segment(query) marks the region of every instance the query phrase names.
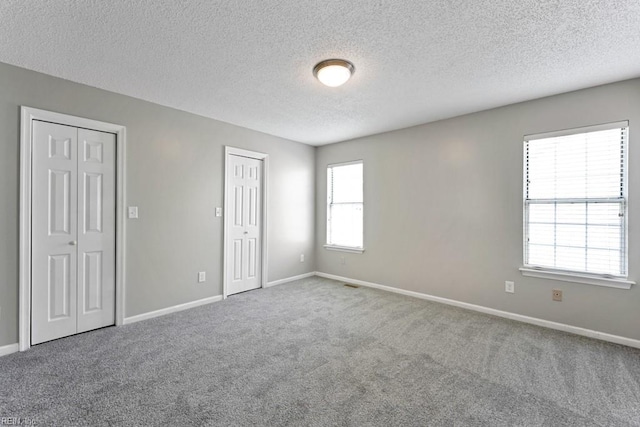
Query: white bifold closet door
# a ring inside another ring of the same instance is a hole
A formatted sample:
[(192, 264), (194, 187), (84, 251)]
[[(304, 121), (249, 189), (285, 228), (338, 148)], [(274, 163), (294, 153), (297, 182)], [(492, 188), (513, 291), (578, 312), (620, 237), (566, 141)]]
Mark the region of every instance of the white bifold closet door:
[(228, 189), (227, 202), (228, 227), (229, 237), (227, 241), (227, 282), (229, 295), (254, 289), (260, 288), (261, 284), (262, 194), (262, 161), (251, 158), (229, 155), (229, 167), (227, 171)]
[(36, 344), (62, 337), (115, 324), (115, 135), (107, 133), (34, 120), (32, 132), (32, 212), (31, 343)]

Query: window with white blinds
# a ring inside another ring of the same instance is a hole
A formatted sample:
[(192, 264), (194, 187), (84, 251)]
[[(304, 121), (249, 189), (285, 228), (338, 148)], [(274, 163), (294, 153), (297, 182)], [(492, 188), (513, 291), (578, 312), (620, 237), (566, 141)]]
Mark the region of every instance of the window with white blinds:
[(327, 166), (327, 246), (362, 249), (363, 245), (363, 161), (358, 161), (347, 163)]
[(627, 190), (627, 164), (628, 122), (611, 124), (524, 138), (524, 264), (528, 267), (619, 277), (627, 277), (627, 225), (626, 212)]

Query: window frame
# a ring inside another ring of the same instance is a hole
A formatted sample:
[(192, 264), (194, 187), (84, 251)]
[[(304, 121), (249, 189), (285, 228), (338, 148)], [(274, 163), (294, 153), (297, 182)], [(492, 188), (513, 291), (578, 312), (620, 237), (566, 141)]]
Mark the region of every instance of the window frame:
[[(365, 249), (364, 244), (365, 240), (364, 231), (364, 222), (365, 224), (364, 213), (365, 202), (364, 197), (364, 175), (365, 169), (363, 159), (344, 162), (327, 164), (325, 180), (326, 181), (328, 177), (329, 169), (336, 167), (346, 166), (358, 164), (362, 164), (362, 220), (363, 224), (362, 235), (362, 247), (349, 246), (330, 244), (329, 241), (329, 230), (331, 218), (330, 214), (331, 210), (330, 211), (331, 204), (329, 201), (329, 187), (326, 188), (327, 193), (325, 231), (325, 243), (323, 246), (326, 250), (354, 253), (363, 253)], [(352, 202), (356, 204), (361, 202)]]
[[(522, 259), (523, 265), (519, 269), (522, 275), (532, 277), (580, 283), (624, 289), (630, 289), (635, 282), (628, 279), (628, 185), (628, 160), (630, 133), (628, 120), (597, 125), (536, 134), (524, 135), (523, 140), (523, 193), (522, 197), (523, 203), (523, 246)], [(622, 237), (624, 241), (621, 247), (623, 251), (621, 258), (624, 268), (624, 275), (616, 276), (608, 274), (600, 274), (577, 270), (561, 269), (535, 265), (526, 263), (529, 248), (527, 243), (529, 220), (529, 208), (532, 204), (551, 203), (559, 203), (554, 199), (527, 199), (527, 144), (531, 141), (549, 138), (567, 136), (614, 129), (626, 127), (626, 138), (622, 153), (623, 182), (622, 197), (613, 199), (596, 198), (565, 199), (566, 204), (572, 201), (587, 203), (609, 202), (620, 204), (623, 213), (622, 228)]]

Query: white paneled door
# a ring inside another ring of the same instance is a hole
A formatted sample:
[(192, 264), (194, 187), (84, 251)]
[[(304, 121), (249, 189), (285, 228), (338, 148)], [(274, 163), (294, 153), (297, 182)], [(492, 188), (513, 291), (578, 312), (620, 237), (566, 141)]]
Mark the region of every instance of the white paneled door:
[(32, 273), (31, 306), (32, 320), (31, 343), (36, 344), (62, 337), (115, 324), (115, 135), (107, 133), (34, 120), (32, 138)]
[(263, 166), (261, 160), (234, 155), (230, 155), (227, 172), (227, 201), (228, 229), (226, 266), (228, 290), (228, 295), (259, 288), (261, 287), (261, 266), (262, 190), (262, 170)]

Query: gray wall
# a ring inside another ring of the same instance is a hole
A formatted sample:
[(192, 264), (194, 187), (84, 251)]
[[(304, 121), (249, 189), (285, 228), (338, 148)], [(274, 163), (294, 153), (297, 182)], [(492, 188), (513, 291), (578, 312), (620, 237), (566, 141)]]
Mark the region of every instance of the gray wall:
[[(18, 314), (19, 114), (22, 105), (119, 124), (127, 127), (127, 204), (140, 207), (140, 219), (127, 221), (126, 257), (126, 317), (221, 294), (223, 220), (214, 216), (215, 206), (223, 206), (223, 182), (224, 144), (267, 153), (270, 157), (269, 228), (269, 281), (314, 271), (314, 148), (202, 117), (0, 63), (0, 342), (0, 346), (17, 343)], [(197, 284), (197, 271), (207, 271), (207, 283)], [(306, 263), (299, 263), (300, 253), (305, 253)]]
[[(620, 120), (630, 120), (629, 272), (635, 281), (640, 271), (640, 211), (640, 158), (637, 154), (635, 124), (640, 122), (640, 80), (627, 81), (515, 105), (338, 144), (314, 148), (220, 122), (0, 63), (0, 346), (17, 342), (18, 273), (19, 106), (24, 105), (128, 126), (127, 204), (140, 207), (140, 219), (127, 221), (126, 317), (221, 294), (222, 252), (222, 219), (214, 217), (214, 208), (223, 204), (223, 145), (228, 145), (270, 153), (269, 238), (269, 282), (315, 270), (453, 299), (632, 338), (640, 339), (640, 285), (624, 290), (522, 277), (517, 269), (522, 263), (522, 135)], [(355, 159), (365, 160), (365, 254), (354, 254), (326, 251), (321, 247), (325, 240), (326, 164)], [(551, 301), (551, 288), (564, 289), (564, 302)], [(516, 281), (516, 294), (504, 293), (504, 280)], [(207, 271), (207, 283), (196, 284), (196, 271)], [(305, 253), (306, 263), (299, 263), (299, 254)]]
[[(640, 340), (640, 284), (625, 290), (523, 277), (518, 270), (522, 263), (522, 191), (523, 135), (623, 120), (630, 120), (629, 203), (629, 271), (632, 281), (640, 278), (640, 127), (640, 80), (631, 80), (491, 110), (415, 127), (318, 148), (316, 157), (317, 189), (316, 264), (318, 271), (457, 300)], [(321, 247), (326, 240), (326, 164), (348, 161), (363, 158), (365, 174), (365, 253), (355, 254), (327, 251)], [(560, 303), (550, 300), (553, 287), (564, 290), (564, 301)], [(516, 281), (516, 294), (504, 293), (504, 280)], [(346, 265), (340, 264), (340, 257), (345, 257)]]

